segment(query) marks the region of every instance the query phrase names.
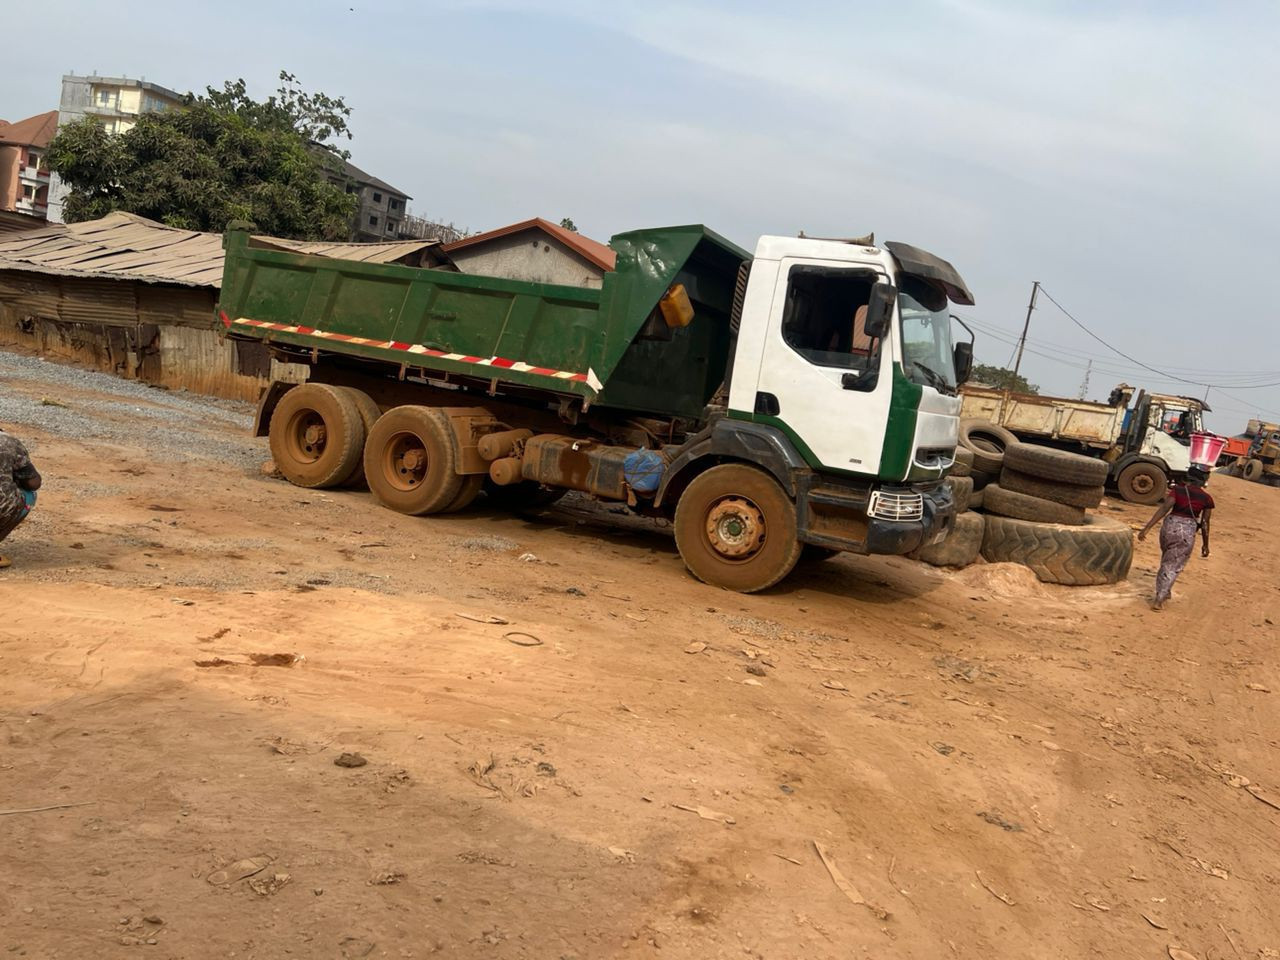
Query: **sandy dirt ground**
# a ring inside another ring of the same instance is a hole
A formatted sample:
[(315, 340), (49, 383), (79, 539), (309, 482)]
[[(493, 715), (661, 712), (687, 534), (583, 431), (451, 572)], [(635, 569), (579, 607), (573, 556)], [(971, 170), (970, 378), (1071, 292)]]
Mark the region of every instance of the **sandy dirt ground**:
[[(1215, 553), (1192, 561), (1166, 612), (1147, 609), (1159, 547), (1141, 543), (1130, 580), (1113, 588), (1050, 588), (1011, 564), (941, 571), (898, 558), (847, 557), (806, 567), (770, 593), (747, 598), (699, 585), (683, 569), (667, 529), (576, 499), (536, 515), (502, 515), (479, 503), (458, 517), (410, 519), (376, 507), (366, 491), (305, 491), (258, 474), (266, 443), (247, 438), (247, 412), (221, 403), (214, 416), (158, 390), (119, 394), (107, 378), (64, 381), (52, 365), (3, 380), (5, 427), (26, 439), (47, 482), (35, 514), (3, 545), (15, 564), (0, 579), (0, 955), (34, 958), (404, 958), (440, 955), (494, 958), (1153, 958), (1259, 960), (1280, 956), (1280, 627), (1280, 491), (1216, 476)], [(1107, 504), (1137, 527), (1147, 511)], [(361, 755), (364, 766), (335, 765), (342, 753)]]

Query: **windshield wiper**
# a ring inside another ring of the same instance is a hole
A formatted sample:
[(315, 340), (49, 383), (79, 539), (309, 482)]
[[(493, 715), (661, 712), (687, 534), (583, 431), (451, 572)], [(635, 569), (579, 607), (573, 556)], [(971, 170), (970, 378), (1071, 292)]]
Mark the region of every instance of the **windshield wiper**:
[(925, 375), (930, 384), (941, 392), (947, 393), (953, 389), (949, 383), (938, 373), (924, 364), (918, 361), (913, 361), (914, 366), (918, 367)]

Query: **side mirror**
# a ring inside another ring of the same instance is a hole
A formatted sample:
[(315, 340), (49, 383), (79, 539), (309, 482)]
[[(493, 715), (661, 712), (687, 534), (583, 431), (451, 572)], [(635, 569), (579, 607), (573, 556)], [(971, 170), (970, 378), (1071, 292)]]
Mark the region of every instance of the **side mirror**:
[(960, 342), (954, 345), (953, 352), (953, 361), (957, 385), (967, 382), (972, 372), (973, 360), (973, 343)]
[(872, 338), (882, 338), (889, 332), (894, 305), (897, 300), (898, 291), (894, 285), (886, 282), (878, 282), (872, 287), (864, 327), (865, 334)]

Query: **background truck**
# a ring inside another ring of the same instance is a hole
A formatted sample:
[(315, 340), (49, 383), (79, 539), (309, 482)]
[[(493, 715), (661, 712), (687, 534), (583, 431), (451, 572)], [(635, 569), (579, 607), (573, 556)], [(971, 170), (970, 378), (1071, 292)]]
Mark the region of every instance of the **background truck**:
[(1248, 480), (1280, 487), (1280, 424), (1264, 422), (1259, 419), (1251, 419), (1242, 435), (1229, 439), (1218, 465), (1233, 475), (1241, 476)]
[(632, 231), (611, 239), (618, 262), (596, 290), (437, 270), (344, 261), (253, 247), (244, 229), (228, 230), (219, 315), (231, 338), (266, 341), (277, 359), (309, 365), (306, 384), (272, 383), (260, 400), (255, 431), (268, 437), (277, 467), (292, 483), (327, 487), (364, 480), (380, 504), (414, 516), (460, 510), (486, 490), (494, 501), (521, 502), (574, 489), (673, 521), (676, 543), (688, 568), (703, 581), (746, 593), (767, 588), (791, 572), (805, 544), (820, 551), (902, 554), (946, 535), (955, 511), (945, 474), (954, 462), (960, 404), (956, 389), (971, 367), (972, 343), (951, 344), (948, 300), (969, 305), (973, 297), (951, 264), (905, 243), (762, 237), (754, 256), (699, 225)]
[(1203, 429), (1202, 414), (1210, 407), (1194, 398), (1138, 391), (1131, 408), (1135, 390), (1124, 383), (1114, 388), (1107, 403), (1028, 394), (967, 384), (962, 387), (962, 417), (984, 419), (1004, 427), (1021, 440), (1100, 457), (1110, 463), (1109, 481), (1126, 501), (1154, 505), (1164, 497), (1170, 481), (1184, 477), (1189, 465), (1189, 434)]

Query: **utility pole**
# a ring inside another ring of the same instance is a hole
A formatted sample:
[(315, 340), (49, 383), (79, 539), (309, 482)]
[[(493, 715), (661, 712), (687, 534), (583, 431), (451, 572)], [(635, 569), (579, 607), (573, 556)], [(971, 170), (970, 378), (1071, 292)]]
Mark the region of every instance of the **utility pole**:
[(1038, 291), (1040, 285), (1038, 280), (1034, 282), (1023, 331), (1019, 340), (1014, 368), (1013, 372), (1015, 376), (1018, 374), (1022, 357), (1032, 312), (1035, 308)]
[(1084, 400), (1086, 396), (1090, 380), (1092, 361), (1090, 358), (1087, 363), (1086, 369), (1083, 380), (1080, 386), (1077, 399)]

